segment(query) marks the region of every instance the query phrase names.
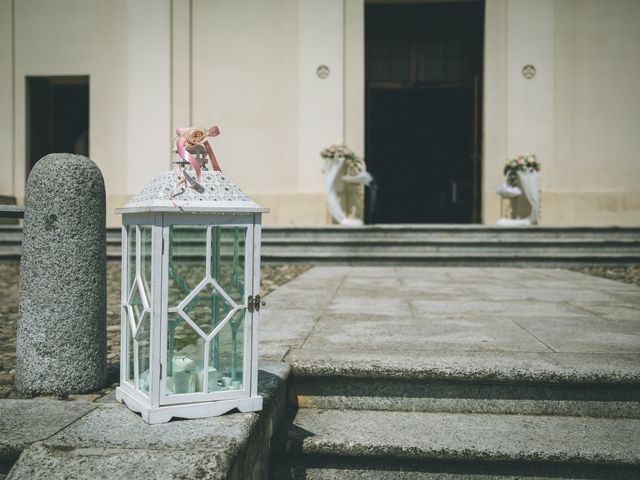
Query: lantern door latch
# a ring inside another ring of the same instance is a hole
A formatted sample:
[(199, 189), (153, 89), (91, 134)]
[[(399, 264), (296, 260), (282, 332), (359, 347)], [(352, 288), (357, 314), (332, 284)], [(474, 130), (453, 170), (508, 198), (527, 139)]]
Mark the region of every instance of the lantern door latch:
[(256, 295), (254, 298), (252, 295), (249, 295), (247, 308), (250, 313), (253, 313), (254, 311), (259, 312), (261, 305), (263, 306), (267, 304), (263, 300), (262, 302), (260, 295)]

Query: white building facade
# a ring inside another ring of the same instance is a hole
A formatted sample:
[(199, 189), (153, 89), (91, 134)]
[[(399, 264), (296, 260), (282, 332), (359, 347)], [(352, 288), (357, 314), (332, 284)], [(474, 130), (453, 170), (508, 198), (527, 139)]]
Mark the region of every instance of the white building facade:
[[(377, 153), (397, 142), (410, 126), (419, 123), (426, 133), (430, 124), (402, 115), (380, 124), (375, 112), (402, 113), (402, 102), (414, 106), (411, 114), (420, 119), (420, 112), (458, 112), (444, 100), (449, 95), (471, 114), (462, 135), (469, 136), (470, 171), (445, 178), (440, 197), (456, 200), (458, 181), (468, 192), (468, 212), (447, 217), (373, 218), (368, 221), (456, 222), (493, 224), (501, 216), (501, 204), (494, 188), (503, 181), (502, 168), (508, 156), (534, 152), (541, 163), (542, 225), (640, 225), (640, 91), (636, 84), (640, 74), (640, 2), (632, 0), (487, 0), (483, 2), (428, 2), (344, 0), (0, 0), (0, 142), (4, 147), (0, 162), (0, 197), (22, 203), (26, 179), (34, 156), (48, 147), (44, 139), (64, 125), (75, 139), (73, 148), (87, 151), (103, 172), (107, 186), (109, 226), (120, 224), (113, 212), (159, 172), (169, 167), (171, 140), (176, 127), (219, 125), (222, 134), (212, 142), (222, 169), (259, 204), (272, 208), (264, 223), (284, 225), (329, 224), (325, 203), (320, 149), (342, 141), (372, 162), (382, 190), (388, 174), (397, 199), (415, 176), (432, 177), (424, 165), (450, 162), (441, 151), (430, 151), (427, 132), (419, 156), (409, 162)], [(437, 9), (448, 19), (442, 32), (454, 31), (458, 13), (475, 24), (480, 40), (470, 40), (479, 50), (473, 67), (460, 67), (470, 75), (456, 77), (460, 63), (468, 57), (454, 55), (454, 38), (440, 55), (428, 35), (403, 37), (405, 8), (413, 8), (426, 18)], [(81, 87), (88, 91), (87, 132), (56, 113)], [(386, 54), (392, 78), (376, 81), (374, 62)], [(442, 57), (447, 72), (440, 81), (432, 68)], [(396, 28), (383, 36), (386, 7)], [(394, 47), (397, 38), (408, 39), (406, 46)], [(389, 45), (373, 44), (382, 37), (391, 39)], [(328, 67), (328, 76), (319, 75), (319, 67)], [(452, 151), (459, 141), (448, 136)], [(435, 197), (423, 197), (427, 206)]]

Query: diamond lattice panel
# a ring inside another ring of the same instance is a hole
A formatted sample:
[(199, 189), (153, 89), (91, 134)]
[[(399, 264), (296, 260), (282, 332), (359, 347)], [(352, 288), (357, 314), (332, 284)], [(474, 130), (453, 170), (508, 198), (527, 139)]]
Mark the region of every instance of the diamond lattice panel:
[(150, 311), (144, 310), (141, 316), (139, 321), (137, 321), (137, 329), (135, 338), (140, 341), (141, 340), (149, 341), (149, 335)]
[(214, 284), (208, 283), (203, 289), (199, 291), (183, 309), (184, 313), (198, 326), (205, 336), (209, 336), (216, 327), (234, 310), (235, 306), (227, 300), (223, 294), (212, 285)]
[(134, 285), (130, 294), (127, 309), (135, 325), (135, 331), (137, 331), (143, 319), (143, 316), (151, 314), (148, 302), (144, 293), (141, 287), (141, 281), (137, 281)]

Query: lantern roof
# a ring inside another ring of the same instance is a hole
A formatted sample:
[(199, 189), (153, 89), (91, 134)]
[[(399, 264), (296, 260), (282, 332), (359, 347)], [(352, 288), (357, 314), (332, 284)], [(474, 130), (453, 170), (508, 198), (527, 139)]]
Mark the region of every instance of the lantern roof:
[(188, 186), (179, 183), (182, 177), (178, 170), (167, 171), (158, 176), (149, 183), (127, 203), (125, 207), (116, 209), (116, 213), (170, 212), (213, 213), (267, 213), (269, 209), (260, 207), (220, 171), (214, 170), (202, 170), (200, 179), (196, 179), (194, 169), (186, 168), (187, 178), (196, 181)]

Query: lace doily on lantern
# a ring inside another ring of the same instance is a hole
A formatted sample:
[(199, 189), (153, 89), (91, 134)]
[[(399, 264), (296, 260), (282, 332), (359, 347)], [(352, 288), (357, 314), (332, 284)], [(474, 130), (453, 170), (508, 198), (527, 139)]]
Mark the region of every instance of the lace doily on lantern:
[(187, 201), (223, 202), (230, 201), (251, 201), (236, 185), (226, 178), (222, 172), (210, 171), (203, 171), (199, 183), (203, 188), (202, 194), (191, 188), (187, 188), (183, 186), (175, 187), (180, 175), (175, 171), (169, 171), (157, 177), (129, 202), (131, 206), (149, 203), (159, 200), (171, 201), (172, 197), (176, 202)]
[[(220, 207), (259, 208), (241, 189), (227, 178), (222, 172), (205, 170), (201, 171), (201, 177), (198, 183), (202, 188), (197, 190), (191, 187), (177, 184), (180, 177), (177, 170), (165, 172), (150, 182), (126, 205), (125, 209), (138, 209), (142, 207), (187, 207), (194, 207), (213, 208)], [(190, 169), (186, 169), (187, 173), (195, 178), (195, 173)]]

